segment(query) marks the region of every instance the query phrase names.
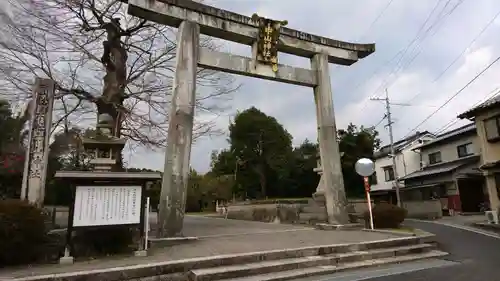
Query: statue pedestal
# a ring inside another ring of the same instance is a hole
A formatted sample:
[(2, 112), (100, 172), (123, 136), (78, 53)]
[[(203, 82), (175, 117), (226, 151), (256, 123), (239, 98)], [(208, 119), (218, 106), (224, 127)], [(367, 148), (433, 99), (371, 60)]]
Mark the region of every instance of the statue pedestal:
[(328, 219), (326, 206), (325, 189), (324, 183), (323, 172), (320, 162), (319, 153), (317, 156), (317, 167), (312, 170), (320, 175), (320, 179), (318, 185), (314, 194), (312, 194), (312, 199), (310, 199), (307, 206), (303, 207), (302, 211), (299, 215), (299, 222), (306, 224), (314, 225), (320, 223), (327, 223)]
[(72, 256), (70, 256), (70, 252), (68, 247), (65, 247), (65, 251), (64, 256), (60, 257), (59, 262), (59, 264), (65, 265), (66, 264), (73, 264), (74, 262), (74, 257)]
[(312, 199), (310, 199), (307, 206), (303, 207), (302, 211), (299, 215), (299, 221), (303, 223), (310, 224), (327, 223), (328, 219), (326, 207), (326, 200), (325, 196), (324, 183), (321, 168), (314, 168), (321, 176), (316, 192), (312, 195)]

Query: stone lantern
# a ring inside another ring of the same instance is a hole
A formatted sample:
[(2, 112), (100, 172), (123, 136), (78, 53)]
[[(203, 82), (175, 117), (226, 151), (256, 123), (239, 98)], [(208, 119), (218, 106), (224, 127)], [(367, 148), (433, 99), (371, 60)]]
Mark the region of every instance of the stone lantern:
[(83, 145), (86, 151), (89, 151), (92, 157), (89, 164), (93, 165), (93, 169), (97, 171), (108, 171), (117, 170), (118, 160), (117, 158), (120, 157), (122, 150), (126, 143), (126, 139), (116, 138), (113, 134), (114, 119), (108, 114), (101, 114), (98, 118), (98, 122), (96, 128), (96, 135), (90, 138), (86, 138), (82, 140)]

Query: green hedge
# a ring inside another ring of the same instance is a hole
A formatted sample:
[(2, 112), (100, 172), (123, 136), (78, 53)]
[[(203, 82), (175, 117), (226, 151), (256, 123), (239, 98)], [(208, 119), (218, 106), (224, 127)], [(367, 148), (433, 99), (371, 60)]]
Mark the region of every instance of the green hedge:
[(24, 264), (37, 262), (44, 258), (47, 253), (46, 245), (51, 241), (47, 234), (46, 223), (47, 218), (43, 210), (27, 202), (15, 199), (0, 200), (0, 266)]
[[(56, 231), (48, 232), (50, 219), (42, 209), (23, 201), (16, 199), (0, 200), (0, 267), (8, 266), (40, 263), (56, 261), (64, 252), (66, 237), (66, 231)], [(137, 247), (138, 228), (129, 226), (114, 226), (110, 227), (75, 229), (73, 241), (73, 256), (80, 258), (96, 257), (122, 253), (131, 252)]]
[[(407, 216), (407, 210), (398, 206), (387, 203), (379, 203), (372, 208), (373, 219), (375, 228), (398, 228)], [(367, 225), (368, 225), (370, 221), (369, 213), (367, 210), (364, 214), (364, 219)]]

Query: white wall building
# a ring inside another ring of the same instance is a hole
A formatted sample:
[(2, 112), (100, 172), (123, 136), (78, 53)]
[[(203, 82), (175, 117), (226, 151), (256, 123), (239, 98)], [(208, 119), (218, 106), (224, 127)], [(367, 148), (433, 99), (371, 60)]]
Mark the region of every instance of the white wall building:
[[(424, 132), (416, 132), (415, 134), (394, 143), (396, 158), (396, 166), (399, 179), (400, 178), (421, 169), (421, 165), (420, 154), (412, 150), (414, 148), (426, 142), (433, 140), (435, 136), (426, 131)], [(390, 154), (390, 145), (383, 146), (379, 151), (374, 153), (376, 184), (371, 186), (371, 191), (379, 191), (390, 190), (395, 187), (395, 178), (392, 158)], [(402, 188), (404, 183), (399, 183)]]

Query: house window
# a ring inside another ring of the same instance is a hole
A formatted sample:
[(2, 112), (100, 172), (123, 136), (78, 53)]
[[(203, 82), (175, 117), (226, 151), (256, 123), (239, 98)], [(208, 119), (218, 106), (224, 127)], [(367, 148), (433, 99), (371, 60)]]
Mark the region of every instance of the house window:
[(388, 166), (383, 168), (385, 176), (385, 182), (392, 181), (395, 179), (393, 167), (392, 166)]
[(484, 120), (484, 126), (486, 134), (486, 140), (490, 142), (494, 142), (500, 140), (500, 116), (497, 116)]
[(371, 177), (371, 181), (370, 179), (371, 185), (376, 185), (378, 182), (377, 178), (377, 174), (378, 173), (374, 172)]
[(428, 155), (429, 159), (429, 164), (434, 164), (442, 162), (441, 156), (441, 152), (437, 151), (439, 152), (435, 152)]
[(457, 146), (457, 151), (459, 159), (460, 158), (472, 155), (473, 153), (473, 147), (472, 143), (469, 143), (465, 144)]
[(499, 173), (495, 173), (494, 175), (495, 181), (495, 187), (497, 191), (497, 196), (500, 201), (500, 175)]

